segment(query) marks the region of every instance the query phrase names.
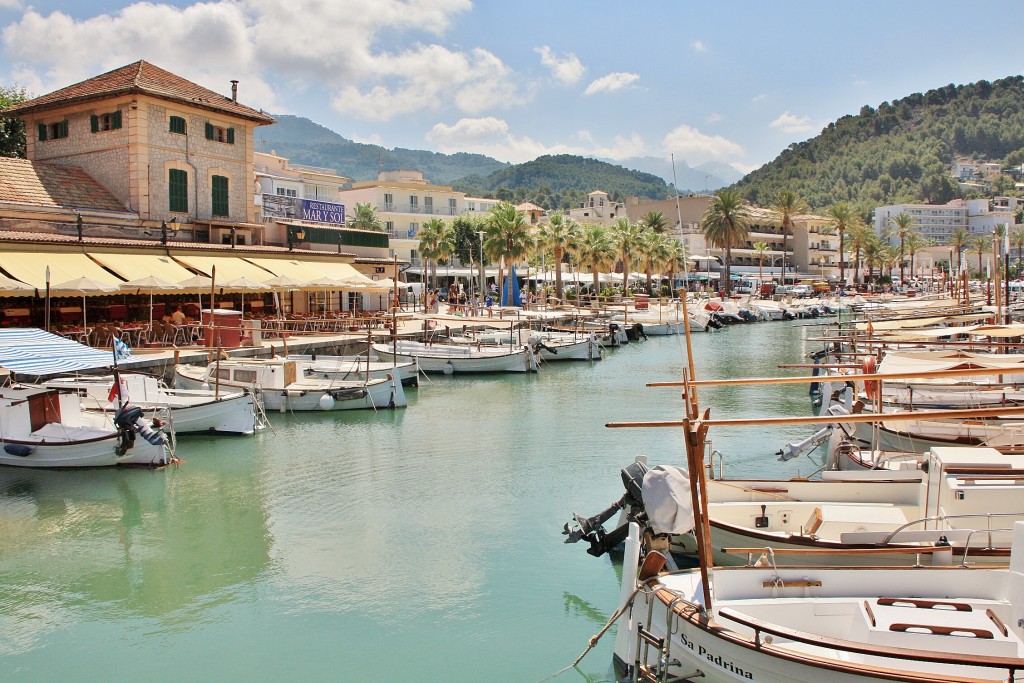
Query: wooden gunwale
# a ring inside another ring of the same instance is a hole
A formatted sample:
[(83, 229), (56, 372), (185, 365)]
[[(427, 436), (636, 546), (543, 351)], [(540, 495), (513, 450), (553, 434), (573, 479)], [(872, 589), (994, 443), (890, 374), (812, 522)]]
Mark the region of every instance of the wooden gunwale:
[[(769, 643), (756, 642), (701, 614), (691, 603), (678, 601), (678, 596), (672, 590), (663, 586), (655, 589), (655, 595), (667, 608), (671, 608), (675, 614), (712, 637), (726, 641), (749, 650), (767, 653), (779, 659), (827, 670), (857, 675), (869, 675), (877, 679), (897, 681), (908, 683), (992, 683), (992, 679), (979, 679), (942, 674), (914, 673), (875, 665), (836, 661), (783, 648)], [(875, 646), (871, 648), (863, 648), (864, 654), (877, 654), (899, 658), (907, 655), (902, 648), (883, 648)], [(819, 637), (809, 643), (831, 648), (847, 642)], [(921, 655), (921, 659), (942, 656), (908, 648), (905, 652), (910, 655)], [(1010, 659), (1006, 664), (1013, 663), (1020, 666), (1006, 666), (1011, 672), (1024, 667), (1024, 660)], [(965, 663), (963, 657), (946, 656), (947, 661), (937, 661), (936, 663)], [(719, 614), (726, 618), (731, 618), (724, 609)]]

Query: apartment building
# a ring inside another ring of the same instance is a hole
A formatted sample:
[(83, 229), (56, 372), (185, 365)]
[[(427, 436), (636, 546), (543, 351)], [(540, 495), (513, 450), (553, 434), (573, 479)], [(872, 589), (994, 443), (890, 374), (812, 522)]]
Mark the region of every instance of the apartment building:
[(985, 198), (964, 200), (959, 198), (944, 205), (904, 204), (882, 206), (875, 209), (873, 220), (873, 227), (879, 236), (885, 234), (886, 228), (890, 227), (895, 216), (905, 212), (913, 218), (914, 229), (925, 238), (933, 241), (939, 245), (948, 245), (956, 228), (963, 228), (972, 235), (991, 234), (997, 224), (1015, 225), (1016, 201), (1010, 202), (1010, 198), (999, 198), (991, 201)]
[(420, 171), (407, 169), (379, 172), (377, 180), (357, 182), (339, 192), (339, 201), (352, 208), (358, 203), (369, 203), (384, 224), (392, 252), (401, 260), (408, 261), (414, 265), (419, 265), (418, 248), (420, 230), (424, 223), (434, 218), (449, 220), (460, 215), (485, 215), (500, 200), (467, 197), (465, 193), (456, 191), (450, 186), (430, 184)]

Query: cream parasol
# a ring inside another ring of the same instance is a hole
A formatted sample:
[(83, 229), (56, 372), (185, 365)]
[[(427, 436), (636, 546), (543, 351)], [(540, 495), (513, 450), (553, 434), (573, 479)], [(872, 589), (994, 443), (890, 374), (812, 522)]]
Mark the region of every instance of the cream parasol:
[(83, 329), (87, 328), (86, 309), (86, 297), (107, 295), (121, 291), (120, 287), (114, 284), (93, 279), (85, 276), (57, 284), (51, 288), (51, 295), (62, 296), (82, 296), (82, 314), (83, 318), (82, 325)]

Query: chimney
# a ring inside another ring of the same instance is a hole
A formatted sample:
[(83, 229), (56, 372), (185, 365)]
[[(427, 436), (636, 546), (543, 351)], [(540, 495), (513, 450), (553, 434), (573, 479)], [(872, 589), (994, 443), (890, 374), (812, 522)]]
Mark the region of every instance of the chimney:
[(238, 80), (231, 80), (231, 98), (233, 102), (237, 102)]

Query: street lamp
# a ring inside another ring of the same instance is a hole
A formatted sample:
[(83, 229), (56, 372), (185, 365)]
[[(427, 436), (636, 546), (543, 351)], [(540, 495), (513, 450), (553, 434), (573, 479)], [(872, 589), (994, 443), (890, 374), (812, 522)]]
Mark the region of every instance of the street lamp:
[(289, 250), (293, 250), (296, 242), (300, 242), (304, 239), (305, 235), (304, 231), (301, 227), (297, 227), (293, 230), (291, 226), (287, 226), (286, 229), (287, 241)]
[(76, 224), (78, 241), (83, 241), (83, 217), (81, 213), (77, 213)]
[(480, 296), (483, 297), (485, 285), (485, 276), (483, 252), (484, 231), (476, 231), (479, 241), (480, 265), (480, 277), (479, 284)]
[(230, 240), (231, 248), (236, 248), (236, 226), (232, 225), (230, 229)]

